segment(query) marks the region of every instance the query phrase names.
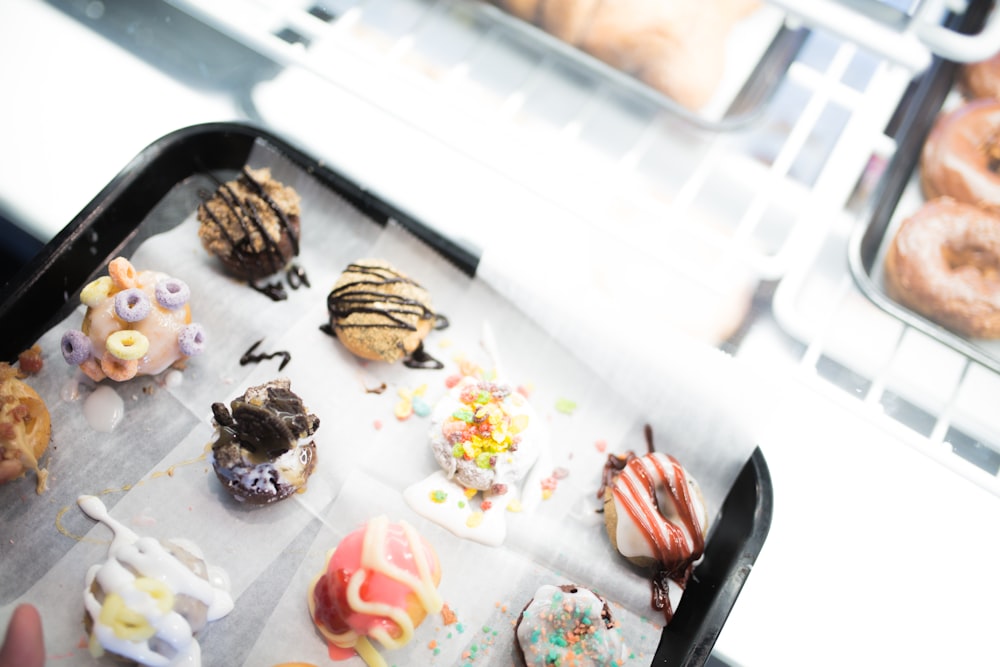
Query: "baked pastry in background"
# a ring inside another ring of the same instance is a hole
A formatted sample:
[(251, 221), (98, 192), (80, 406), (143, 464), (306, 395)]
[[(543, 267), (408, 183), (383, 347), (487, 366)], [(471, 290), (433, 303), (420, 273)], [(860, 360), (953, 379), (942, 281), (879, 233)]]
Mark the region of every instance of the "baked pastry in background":
[(621, 630), (613, 619), (608, 603), (592, 590), (574, 585), (546, 585), (539, 586), (532, 599), (519, 614), (515, 627), (515, 644), (524, 664), (530, 667), (548, 667), (554, 665), (571, 665), (575, 667), (607, 667), (623, 665), (628, 655)]
[(884, 281), (888, 295), (910, 309), (947, 328), (965, 336), (990, 339), (1000, 337), (1000, 217), (971, 204), (956, 201), (947, 197), (940, 197), (929, 201), (901, 223), (891, 241), (884, 263)]
[(969, 203), (1000, 214), (1000, 175), (997, 170), (1000, 165), (1000, 100), (982, 99), (963, 104), (953, 110), (939, 114), (927, 138), (922, 151), (920, 165), (920, 184), (927, 200), (946, 195), (960, 202)]
[(617, 0), (613, 2), (594, 0), (489, 0), (511, 14), (542, 29), (563, 41), (638, 79), (687, 108), (697, 110), (706, 105), (715, 93), (724, 75), (726, 41), (735, 23), (758, 7), (758, 0)]
[(974, 99), (987, 98), (1000, 99), (1000, 52), (992, 57), (982, 61), (965, 64), (960, 68), (958, 76), (958, 87), (967, 98)]
[(162, 541), (151, 537), (142, 537), (111, 517), (102, 502), (96, 496), (81, 496), (78, 500), (79, 507), (93, 519), (105, 524), (114, 534), (106, 561), (88, 569), (84, 591), (85, 624), (90, 652), (96, 659), (106, 654), (142, 665), (197, 667), (201, 664), (200, 646), (196, 638), (209, 622), (222, 618), (233, 609), (234, 603), (228, 591), (228, 577), (224, 571), (206, 563), (200, 549), (188, 540), (178, 539)]
[(187, 359), (202, 352), (206, 343), (206, 334), (201, 325), (192, 322), (190, 306), (190, 288), (183, 281), (160, 272), (149, 270), (137, 271), (125, 257), (118, 257), (110, 262), (107, 275), (90, 282), (81, 292), (80, 300), (87, 308), (80, 330), (68, 330), (61, 339), (62, 354), (67, 364), (79, 366), (85, 374), (96, 382), (109, 378), (115, 381), (125, 381), (141, 375), (156, 375), (172, 367), (182, 367)]
[(51, 435), (51, 418), (44, 401), (34, 389), (18, 377), (18, 370), (6, 363), (0, 362), (0, 484), (22, 477), (29, 469), (34, 471), (36, 476), (36, 492), (40, 494), (47, 489), (48, 471), (41, 467), (39, 462), (49, 446)]
[(300, 197), (294, 189), (273, 179), (269, 168), (253, 169), (245, 167), (236, 179), (220, 184), (216, 191), (199, 206), (197, 216), (200, 223), (198, 234), (204, 248), (218, 259), (230, 275), (252, 283), (286, 269), (299, 252), (300, 230)]
[(316, 444), (310, 437), (319, 429), (319, 417), (308, 412), (300, 397), (292, 392), (288, 378), (280, 378), (258, 386), (251, 387), (240, 397), (231, 401), (229, 410), (222, 402), (213, 404), (212, 409), (217, 425), (217, 436), (212, 446), (210, 458), (217, 477), (229, 493), (238, 501), (256, 505), (273, 503), (303, 490), (317, 463)]
[(334, 285), (327, 299), (329, 323), (323, 330), (334, 335), (352, 353), (365, 359), (393, 363), (402, 359), (407, 365), (439, 368), (443, 366), (423, 351), (422, 342), (432, 329), (447, 326), (447, 320), (435, 312), (428, 292), (418, 283), (385, 261), (377, 259), (359, 259), (346, 267)]
[(648, 452), (641, 457), (630, 451), (624, 456), (610, 455), (605, 466), (604, 481), (597, 495), (602, 499), (606, 531), (612, 544), (620, 554), (637, 566), (652, 569), (653, 607), (663, 611), (667, 623), (674, 616), (669, 594), (669, 582), (684, 589), (696, 563), (704, 553), (705, 537), (709, 528), (709, 514), (698, 483), (673, 456), (654, 451), (651, 428), (646, 426)]
[(328, 555), (325, 567), (310, 584), (307, 601), (310, 614), (318, 630), (328, 643), (331, 659), (347, 659), (356, 653), (371, 667), (385, 664), (371, 640), (390, 650), (401, 648), (413, 639), (415, 630), (429, 613), (437, 613), (443, 608), (443, 601), (437, 588), (441, 578), (441, 569), (435, 549), (405, 521), (390, 523), (387, 517), (379, 515), (344, 537)]

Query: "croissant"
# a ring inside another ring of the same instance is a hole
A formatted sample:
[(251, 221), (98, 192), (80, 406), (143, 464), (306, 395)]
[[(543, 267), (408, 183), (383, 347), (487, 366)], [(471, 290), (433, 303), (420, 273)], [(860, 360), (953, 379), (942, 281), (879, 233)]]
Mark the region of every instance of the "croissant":
[(621, 71), (638, 79), (687, 108), (697, 111), (711, 100), (724, 74), (726, 40), (734, 24), (759, 6), (759, 0), (489, 0), (492, 4)]

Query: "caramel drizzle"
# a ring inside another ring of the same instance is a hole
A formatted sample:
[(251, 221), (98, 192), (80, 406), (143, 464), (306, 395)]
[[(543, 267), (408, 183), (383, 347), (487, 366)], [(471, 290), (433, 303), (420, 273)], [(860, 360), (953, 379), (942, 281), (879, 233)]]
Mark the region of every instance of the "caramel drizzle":
[[(229, 185), (216, 179), (218, 196), (228, 207), (232, 215), (238, 221), (243, 234), (238, 243), (220, 220), (204, 202), (200, 208), (225, 239), (235, 256), (242, 261), (248, 261), (257, 254), (252, 248), (251, 231), (256, 230), (265, 242), (264, 250), (261, 254), (265, 257), (273, 273), (279, 272), (284, 264), (278, 242), (268, 234), (257, 204), (249, 198), (241, 199)], [(281, 228), (291, 241), (294, 257), (299, 255), (299, 237), (286, 214), (268, 194), (262, 184), (253, 177), (245, 165), (238, 180), (265, 202), (279, 221)], [(251, 282), (250, 287), (276, 301), (287, 299), (282, 283), (269, 283), (259, 286)], [(301, 268), (294, 266), (287, 271), (287, 280), (293, 290), (304, 284), (309, 287), (309, 280)]]
[[(653, 456), (654, 450), (651, 426), (646, 425), (644, 430), (647, 442), (648, 454), (640, 458), (630, 451), (624, 456), (610, 455), (605, 465), (598, 497), (603, 497), (607, 488), (611, 488), (615, 498), (642, 531), (655, 555), (657, 565), (651, 580), (651, 604), (655, 609), (663, 611), (666, 623), (672, 619), (673, 611), (669, 598), (669, 581), (673, 580), (683, 590), (693, 571), (693, 564), (704, 552), (704, 537), (694, 498), (683, 467), (673, 456), (665, 455), (670, 467), (665, 467), (662, 460)], [(658, 481), (669, 493), (678, 516), (676, 523), (667, 520), (658, 504), (656, 490)]]

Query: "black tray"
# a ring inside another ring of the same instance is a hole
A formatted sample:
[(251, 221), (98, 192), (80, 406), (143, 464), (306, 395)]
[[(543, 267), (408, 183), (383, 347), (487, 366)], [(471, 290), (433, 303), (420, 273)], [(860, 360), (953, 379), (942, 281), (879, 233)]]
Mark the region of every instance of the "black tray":
[[(173, 186), (190, 176), (212, 170), (241, 169), (256, 142), (262, 141), (347, 200), (380, 225), (393, 218), (469, 275), (475, 275), (478, 258), (371, 192), (309, 157), (306, 153), (262, 129), (247, 124), (215, 123), (189, 127), (167, 135), (147, 148), (118, 174), (109, 185), (12, 280), (0, 301), (0, 330), (6, 332), (0, 344), (1, 359), (12, 361), (42, 334), (67, 316), (79, 304), (74, 297), (103, 265), (159, 231), (138, 225)], [(664, 629), (653, 665), (704, 665), (769, 532), (773, 508), (773, 494), (769, 471), (761, 450), (756, 448), (726, 497), (703, 559), (696, 570), (671, 623)]]
[[(1000, 353), (979, 341), (963, 337), (941, 326), (890, 298), (881, 279), (881, 264), (901, 211), (897, 211), (901, 199), (908, 187), (913, 187), (924, 143), (935, 121), (952, 91), (959, 68), (959, 64), (936, 57), (926, 71), (916, 80), (902, 100), (894, 115), (893, 124), (898, 127), (897, 148), (869, 207), (862, 215), (863, 224), (856, 229), (850, 240), (848, 261), (851, 273), (860, 290), (878, 307), (909, 325), (990, 369), (1000, 373)], [(989, 14), (992, 2), (978, 2), (971, 5), (964, 15), (950, 19), (948, 23), (952, 29), (969, 34), (977, 32)]]

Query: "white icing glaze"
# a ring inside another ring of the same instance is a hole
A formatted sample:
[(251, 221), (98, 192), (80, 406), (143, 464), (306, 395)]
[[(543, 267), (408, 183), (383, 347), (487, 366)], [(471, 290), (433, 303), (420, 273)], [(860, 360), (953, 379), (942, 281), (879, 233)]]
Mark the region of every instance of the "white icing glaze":
[[(173, 596), (183, 595), (205, 604), (207, 621), (214, 621), (228, 614), (233, 608), (232, 596), (218, 584), (228, 584), (228, 579), (217, 570), (206, 579), (198, 575), (168, 550), (163, 543), (151, 537), (141, 537), (111, 517), (103, 503), (95, 496), (80, 496), (77, 504), (90, 517), (106, 525), (114, 534), (107, 561), (89, 568), (84, 591), (84, 605), (93, 624), (92, 639), (104, 649), (146, 665), (158, 667), (198, 667), (201, 663), (199, 646), (190, 623), (171, 606), (168, 610), (149, 592), (138, 587), (137, 580), (147, 578), (163, 584)], [(129, 614), (152, 627), (154, 636), (141, 640), (122, 638), (111, 625), (102, 621), (102, 608), (112, 594), (119, 596)], [(155, 651), (151, 643), (154, 638), (160, 643), (170, 646), (177, 653), (169, 658)], [(172, 543), (200, 559), (202, 553), (188, 541), (178, 540)], [(104, 602), (99, 601), (91, 587), (96, 582), (104, 594)]]
[(579, 587), (572, 592), (564, 591), (558, 586), (546, 584), (540, 586), (523, 612), (517, 628), (517, 639), (529, 667), (548, 667), (552, 665), (571, 665), (575, 667), (605, 667), (624, 664), (628, 652), (619, 627), (607, 628), (602, 616), (604, 604), (592, 591)]
[[(404, 489), (403, 496), (408, 505), (421, 516), (447, 529), (456, 536), (490, 546), (499, 546), (504, 542), (506, 535), (506, 506), (517, 498), (517, 489), (497, 498), (490, 510), (480, 511), (478, 503), (466, 497), (464, 487), (446, 476), (442, 470), (436, 472)], [(432, 495), (440, 492), (447, 496), (442, 503), (431, 500)]]
[(78, 400), (82, 397), (81, 388), (81, 383), (78, 377), (68, 378), (60, 387), (60, 398), (65, 402), (74, 402)]
[(112, 387), (104, 385), (98, 387), (84, 400), (83, 411), (88, 424), (97, 431), (104, 432), (112, 432), (124, 417), (124, 401)]

